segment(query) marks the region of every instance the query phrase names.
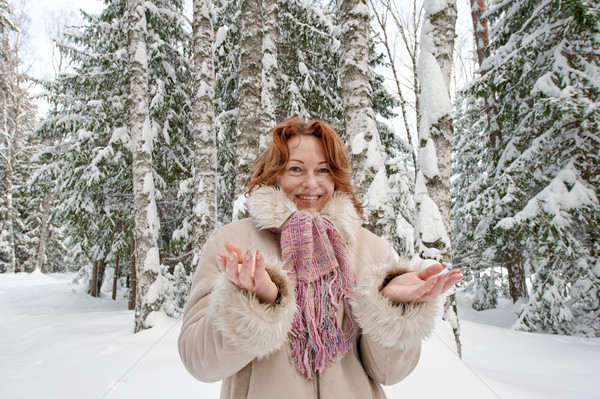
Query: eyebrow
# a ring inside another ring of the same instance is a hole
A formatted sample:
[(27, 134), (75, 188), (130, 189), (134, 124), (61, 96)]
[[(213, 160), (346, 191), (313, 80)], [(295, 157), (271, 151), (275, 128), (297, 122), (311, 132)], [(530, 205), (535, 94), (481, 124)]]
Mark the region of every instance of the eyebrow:
[[(300, 160), (296, 159), (289, 159), (288, 162), (294, 161), (299, 163), (304, 164), (304, 162)], [(327, 161), (321, 161), (323, 162), (319, 162), (318, 165), (323, 164), (327, 164)]]

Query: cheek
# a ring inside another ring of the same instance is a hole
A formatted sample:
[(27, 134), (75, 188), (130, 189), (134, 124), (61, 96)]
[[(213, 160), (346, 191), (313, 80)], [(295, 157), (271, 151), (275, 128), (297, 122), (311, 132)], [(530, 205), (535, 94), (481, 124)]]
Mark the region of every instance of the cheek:
[(287, 194), (291, 194), (293, 190), (295, 185), (294, 184), (293, 178), (292, 178), (288, 176), (282, 175), (277, 178), (277, 184), (279, 188)]

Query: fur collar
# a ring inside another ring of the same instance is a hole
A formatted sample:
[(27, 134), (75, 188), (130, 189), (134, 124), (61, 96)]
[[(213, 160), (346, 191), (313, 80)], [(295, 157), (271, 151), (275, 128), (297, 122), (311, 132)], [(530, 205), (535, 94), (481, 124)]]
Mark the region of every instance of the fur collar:
[[(250, 216), (259, 229), (279, 228), (297, 209), (295, 203), (281, 190), (272, 186), (263, 186), (254, 190), (251, 194), (247, 203)], [(321, 216), (330, 221), (338, 230), (347, 243), (352, 241), (357, 234), (361, 225), (361, 221), (358, 215), (350, 197), (347, 193), (340, 191), (334, 191), (332, 198), (328, 201), (320, 212)]]

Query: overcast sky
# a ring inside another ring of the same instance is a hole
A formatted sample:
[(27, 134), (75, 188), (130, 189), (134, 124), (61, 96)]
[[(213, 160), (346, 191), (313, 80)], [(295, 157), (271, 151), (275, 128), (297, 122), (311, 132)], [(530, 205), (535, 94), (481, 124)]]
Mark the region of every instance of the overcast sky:
[(26, 28), (28, 47), (26, 50), (26, 55), (28, 62), (31, 66), (30, 74), (35, 77), (40, 78), (53, 76), (51, 42), (48, 33), (54, 23), (65, 16), (70, 15), (74, 23), (79, 16), (79, 8), (83, 9), (88, 12), (95, 13), (99, 12), (103, 6), (103, 1), (98, 0), (10, 0), (14, 10), (17, 11), (21, 8), (20, 4), (24, 1), (24, 13), (29, 19), (29, 24)]

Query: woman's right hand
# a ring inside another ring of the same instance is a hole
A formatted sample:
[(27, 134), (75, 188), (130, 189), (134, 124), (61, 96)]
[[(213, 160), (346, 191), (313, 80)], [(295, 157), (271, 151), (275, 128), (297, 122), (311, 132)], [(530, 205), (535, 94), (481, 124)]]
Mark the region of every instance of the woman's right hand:
[(217, 262), (220, 269), (227, 277), (231, 282), (241, 289), (245, 289), (255, 294), (259, 301), (263, 303), (270, 304), (274, 303), (278, 294), (278, 289), (271, 279), (264, 266), (264, 257), (257, 249), (255, 257), (249, 249), (244, 255), (241, 250), (235, 243), (227, 242), (225, 245), (226, 252), (217, 252)]

